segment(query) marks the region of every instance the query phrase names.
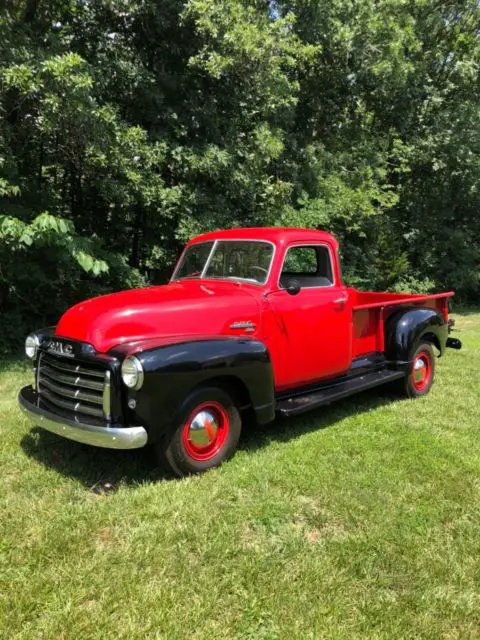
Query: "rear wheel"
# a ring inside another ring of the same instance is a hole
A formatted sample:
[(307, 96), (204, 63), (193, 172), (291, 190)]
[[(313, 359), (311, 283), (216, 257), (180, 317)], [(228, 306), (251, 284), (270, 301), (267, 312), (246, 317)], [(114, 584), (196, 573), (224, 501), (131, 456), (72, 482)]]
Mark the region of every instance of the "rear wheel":
[(196, 388), (187, 398), (173, 426), (169, 436), (155, 445), (157, 454), (163, 466), (172, 473), (180, 477), (189, 474), (202, 472), (219, 465), (234, 454), (238, 444), (241, 430), (241, 420), (239, 411), (231, 396), (222, 388), (214, 386)]
[(431, 343), (425, 341), (418, 344), (411, 356), (410, 361), (411, 362), (409, 371), (403, 382), (403, 392), (409, 397), (413, 398), (425, 395), (429, 392), (434, 381), (435, 359), (433, 348)]

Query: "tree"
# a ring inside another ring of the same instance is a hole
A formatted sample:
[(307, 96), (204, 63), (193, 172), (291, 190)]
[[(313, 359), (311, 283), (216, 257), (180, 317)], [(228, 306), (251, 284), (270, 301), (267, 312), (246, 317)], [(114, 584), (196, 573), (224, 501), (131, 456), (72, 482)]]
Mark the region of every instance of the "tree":
[(439, 2), (430, 0), (332, 0), (328, 2), (241, 0), (100, 0), (96, 2), (6, 0), (0, 18), (0, 308), (12, 343), (35, 324), (52, 323), (73, 301), (112, 289), (165, 279), (183, 242), (198, 232), (219, 227), (282, 224), (326, 228), (340, 237), (348, 283), (366, 287), (423, 290), (435, 287), (457, 288), (463, 300), (478, 301), (480, 264), (478, 203), (479, 165), (479, 7), (476, 0)]

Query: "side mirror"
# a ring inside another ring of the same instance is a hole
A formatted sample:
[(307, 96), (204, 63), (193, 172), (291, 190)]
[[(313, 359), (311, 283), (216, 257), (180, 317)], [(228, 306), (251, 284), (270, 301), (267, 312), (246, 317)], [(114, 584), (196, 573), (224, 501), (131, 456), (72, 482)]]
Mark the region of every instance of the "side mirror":
[(293, 278), (292, 278), (287, 281), (285, 289), (291, 295), (296, 295), (300, 292), (301, 288), (300, 282), (297, 280)]

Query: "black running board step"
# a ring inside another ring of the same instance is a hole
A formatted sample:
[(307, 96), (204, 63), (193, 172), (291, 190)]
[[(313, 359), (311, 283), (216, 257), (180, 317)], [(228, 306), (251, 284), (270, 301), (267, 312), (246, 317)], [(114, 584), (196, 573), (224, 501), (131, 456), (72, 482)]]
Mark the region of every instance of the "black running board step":
[(281, 415), (288, 416), (296, 415), (357, 393), (392, 381), (404, 377), (405, 373), (401, 371), (393, 371), (384, 370), (370, 373), (351, 379), (336, 383), (317, 391), (311, 391), (307, 393), (280, 400), (277, 404), (276, 409)]

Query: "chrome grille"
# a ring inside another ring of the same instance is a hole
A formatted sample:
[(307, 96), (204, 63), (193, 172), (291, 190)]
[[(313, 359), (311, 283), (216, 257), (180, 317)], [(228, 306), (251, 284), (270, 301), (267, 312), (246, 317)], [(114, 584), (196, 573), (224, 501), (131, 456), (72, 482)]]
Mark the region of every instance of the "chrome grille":
[(66, 411), (108, 419), (110, 418), (110, 372), (100, 366), (87, 366), (78, 364), (74, 361), (55, 357), (42, 352), (39, 357), (38, 369), (37, 388), (41, 398), (50, 404)]

